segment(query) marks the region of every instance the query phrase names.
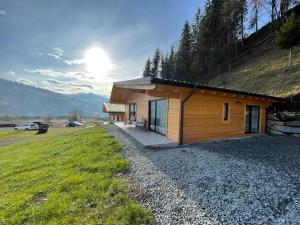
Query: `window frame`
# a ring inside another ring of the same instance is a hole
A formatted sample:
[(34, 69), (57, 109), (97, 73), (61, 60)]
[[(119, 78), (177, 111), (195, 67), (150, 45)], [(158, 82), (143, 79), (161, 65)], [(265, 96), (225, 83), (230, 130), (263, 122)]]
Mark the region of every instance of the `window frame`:
[[(137, 118), (137, 115), (136, 117), (137, 113), (137, 107), (136, 103), (129, 103), (129, 121), (134, 122), (136, 122)], [(134, 111), (131, 111), (132, 107), (130, 106), (134, 106)], [(130, 119), (133, 117), (134, 117), (134, 120)], [(133, 114), (135, 115), (132, 115)]]

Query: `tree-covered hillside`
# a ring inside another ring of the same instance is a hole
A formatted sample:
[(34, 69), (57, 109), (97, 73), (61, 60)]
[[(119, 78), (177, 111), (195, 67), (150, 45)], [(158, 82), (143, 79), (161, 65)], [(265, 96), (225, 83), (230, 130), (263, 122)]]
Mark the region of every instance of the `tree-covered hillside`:
[[(171, 46), (169, 53), (163, 53), (157, 48), (153, 57), (147, 60), (144, 71), (144, 76), (159, 76), (163, 78), (181, 80), (219, 85), (250, 91), (256, 91), (269, 94), (284, 95), (293, 93), (299, 89), (299, 50), (295, 47), (299, 44), (300, 36), (300, 5), (296, 1), (286, 0), (273, 0), (269, 1), (259, 0), (208, 0), (202, 10), (198, 9), (192, 22), (185, 21), (177, 47)], [(258, 25), (267, 18), (270, 22), (259, 29)], [(159, 73), (155, 72), (157, 67), (157, 58), (160, 58)], [(293, 58), (293, 65), (289, 66), (288, 62)], [(284, 48), (289, 48), (290, 53)]]

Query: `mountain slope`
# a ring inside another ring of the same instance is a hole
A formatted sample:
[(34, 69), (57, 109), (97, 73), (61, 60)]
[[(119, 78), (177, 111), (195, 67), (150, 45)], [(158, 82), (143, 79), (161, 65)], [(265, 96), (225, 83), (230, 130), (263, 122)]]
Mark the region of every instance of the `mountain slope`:
[(232, 71), (220, 75), (210, 80), (210, 84), (232, 88), (240, 90), (280, 96), (286, 96), (298, 93), (300, 92), (300, 47), (293, 49), (293, 67), (292, 71), (287, 70), (288, 58), (288, 50), (279, 50), (276, 46), (264, 44), (250, 49), (246, 52), (232, 65)]
[(0, 79), (0, 116), (63, 116), (68, 114), (75, 109), (81, 110), (85, 116), (99, 116), (101, 117), (106, 116), (102, 111), (102, 104), (109, 99), (104, 96), (99, 96), (91, 93), (87, 94), (82, 93), (71, 95), (56, 93), (51, 91), (22, 84), (15, 82)]
[[(280, 28), (281, 21), (279, 19), (272, 23), (267, 24), (244, 40), (244, 44), (239, 55), (233, 64), (232, 62), (231, 71), (220, 74), (209, 81), (210, 84), (232, 88), (246, 91), (279, 96), (287, 96), (296, 94), (300, 92), (300, 47), (293, 47), (293, 67), (291, 71), (288, 70), (288, 55), (289, 51), (280, 49), (275, 44), (276, 31)], [(290, 15), (293, 13), (300, 18), (300, 4), (299, 4), (288, 11), (286, 15)]]

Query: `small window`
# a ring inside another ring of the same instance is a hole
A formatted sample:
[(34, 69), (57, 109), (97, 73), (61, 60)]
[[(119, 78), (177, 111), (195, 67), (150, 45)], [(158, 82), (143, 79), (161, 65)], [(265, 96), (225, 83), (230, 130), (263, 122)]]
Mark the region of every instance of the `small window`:
[(224, 121), (228, 121), (229, 117), (229, 103), (224, 103), (224, 108), (223, 117)]

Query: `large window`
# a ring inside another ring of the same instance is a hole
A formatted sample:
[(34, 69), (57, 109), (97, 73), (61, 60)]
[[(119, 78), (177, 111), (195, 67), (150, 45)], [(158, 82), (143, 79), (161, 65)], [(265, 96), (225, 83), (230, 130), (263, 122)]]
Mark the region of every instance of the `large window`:
[(228, 121), (229, 119), (229, 103), (224, 103), (223, 114), (223, 119), (224, 121)]
[(136, 104), (134, 103), (130, 103), (129, 106), (129, 120), (132, 121), (136, 121)]
[(245, 133), (258, 133), (259, 131), (259, 125), (260, 111), (260, 107), (258, 106), (247, 105), (246, 107), (245, 124)]
[(149, 129), (165, 135), (166, 134), (167, 116), (167, 100), (163, 99), (164, 100), (151, 100), (149, 103)]

